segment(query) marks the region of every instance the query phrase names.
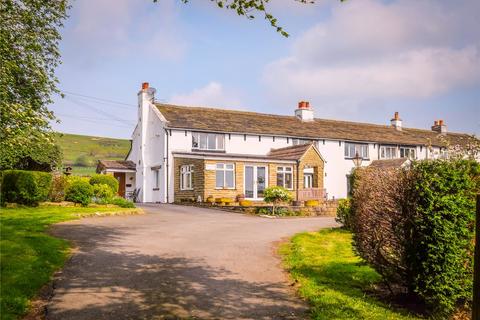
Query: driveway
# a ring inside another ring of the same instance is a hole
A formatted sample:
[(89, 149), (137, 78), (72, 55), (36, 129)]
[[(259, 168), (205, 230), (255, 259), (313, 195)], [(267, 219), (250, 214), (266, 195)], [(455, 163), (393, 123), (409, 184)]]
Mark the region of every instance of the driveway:
[(47, 319), (274, 319), (302, 319), (306, 317), (307, 305), (295, 295), (280, 264), (280, 260), (275, 254), (275, 242), (301, 231), (312, 231), (336, 225), (333, 218), (322, 217), (314, 218), (268, 219), (215, 210), (173, 205), (149, 205), (143, 207), (147, 214), (135, 216), (118, 216), (98, 218), (88, 218), (56, 225), (52, 231), (57, 236), (74, 241), (78, 249), (54, 281), (54, 295), (47, 308)]

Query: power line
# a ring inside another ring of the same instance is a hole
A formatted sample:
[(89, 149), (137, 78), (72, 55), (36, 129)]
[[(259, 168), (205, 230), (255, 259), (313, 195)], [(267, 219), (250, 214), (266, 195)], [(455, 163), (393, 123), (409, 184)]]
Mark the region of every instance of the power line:
[(72, 95), (85, 98), (94, 100), (101, 101), (114, 104), (127, 106), (132, 107), (136, 107), (138, 106), (126, 103), (113, 100), (96, 97), (67, 91), (62, 90), (61, 92), (66, 95)]
[[(118, 121), (113, 119), (107, 118), (103, 118), (89, 117), (73, 115), (66, 114), (55, 112), (53, 114), (64, 117), (68, 117), (82, 119), (90, 120), (109, 121)], [(123, 119), (123, 121), (133, 124), (136, 123), (132, 120)]]
[(117, 127), (132, 128), (133, 126), (134, 125), (129, 126), (124, 124), (112, 123), (107, 124), (101, 120), (105, 120), (103, 119), (94, 120), (90, 118), (74, 116), (64, 115), (60, 115), (63, 117), (67, 117), (76, 119), (79, 121), (84, 122), (95, 123), (105, 125), (109, 125)]

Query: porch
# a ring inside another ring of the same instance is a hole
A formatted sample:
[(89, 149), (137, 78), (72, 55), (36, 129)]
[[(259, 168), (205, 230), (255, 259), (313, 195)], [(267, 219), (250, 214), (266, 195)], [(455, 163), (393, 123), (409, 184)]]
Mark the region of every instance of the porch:
[(100, 174), (105, 174), (112, 175), (118, 180), (119, 184), (118, 196), (128, 199), (133, 201), (136, 196), (138, 192), (135, 188), (136, 184), (135, 183), (136, 168), (135, 164), (131, 161), (115, 160), (98, 160), (96, 172)]

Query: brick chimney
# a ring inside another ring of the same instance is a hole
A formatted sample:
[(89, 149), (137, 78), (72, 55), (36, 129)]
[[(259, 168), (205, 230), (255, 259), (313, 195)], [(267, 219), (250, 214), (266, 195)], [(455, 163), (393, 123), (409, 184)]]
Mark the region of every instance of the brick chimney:
[(298, 103), (298, 107), (295, 111), (295, 116), (302, 121), (306, 122), (313, 121), (314, 119), (314, 112), (308, 101), (301, 101)]
[(443, 120), (436, 120), (435, 119), (434, 124), (431, 128), (431, 130), (441, 134), (446, 134), (447, 132), (447, 127)]
[(391, 126), (395, 128), (397, 130), (401, 131), (402, 129), (402, 121), (399, 116), (399, 113), (395, 111), (394, 116), (391, 120)]

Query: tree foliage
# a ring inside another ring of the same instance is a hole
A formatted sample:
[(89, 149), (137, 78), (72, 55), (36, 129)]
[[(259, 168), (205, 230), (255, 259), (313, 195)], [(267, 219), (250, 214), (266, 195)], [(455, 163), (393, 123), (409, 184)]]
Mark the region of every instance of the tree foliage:
[[(243, 16), (249, 19), (255, 19), (255, 13), (260, 13), (270, 24), (278, 32), (285, 37), (289, 36), (288, 32), (284, 30), (284, 28), (278, 25), (278, 21), (270, 12), (267, 7), (270, 0), (209, 0), (215, 3), (219, 8), (231, 10), (235, 11), (239, 16)], [(304, 5), (307, 4), (312, 4), (316, 2), (313, 0), (292, 0)], [(190, 2), (190, 0), (180, 0), (181, 2), (186, 3)], [(153, 0), (155, 3), (161, 0)], [(339, 0), (342, 2), (347, 0)]]
[[(39, 150), (34, 145), (41, 145), (42, 149), (46, 146), (54, 144), (50, 124), (55, 118), (52, 112), (46, 106), (52, 102), (52, 94), (59, 92), (56, 87), (57, 81), (54, 72), (60, 61), (60, 54), (58, 48), (60, 37), (59, 30), (65, 17), (68, 6), (67, 0), (46, 1), (42, 0), (1, 0), (0, 5), (0, 116), (0, 147), (2, 151), (0, 157), (0, 168), (15, 168), (25, 157), (35, 161), (39, 158), (44, 158), (45, 154), (37, 156), (34, 152)], [(54, 147), (49, 147), (51, 152)]]

